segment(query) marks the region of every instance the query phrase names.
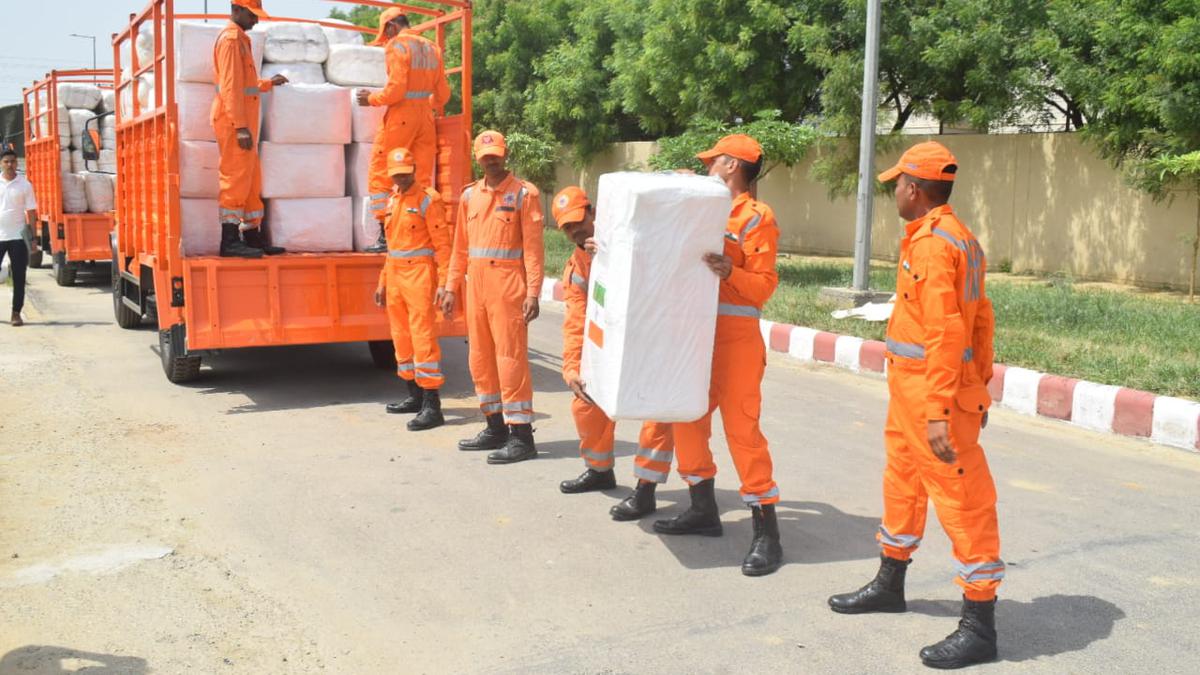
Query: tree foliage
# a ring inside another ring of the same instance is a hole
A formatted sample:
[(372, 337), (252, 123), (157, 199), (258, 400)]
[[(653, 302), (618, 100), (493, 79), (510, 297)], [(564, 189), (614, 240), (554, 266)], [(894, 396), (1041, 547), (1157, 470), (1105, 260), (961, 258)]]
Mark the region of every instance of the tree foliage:
[(817, 131), (809, 125), (792, 123), (782, 120), (780, 111), (773, 110), (759, 112), (753, 121), (745, 124), (731, 125), (713, 120), (700, 119), (690, 129), (679, 135), (660, 138), (657, 152), (649, 160), (650, 168), (657, 170), (668, 170), (685, 168), (700, 172), (704, 169), (703, 164), (695, 157), (697, 153), (711, 148), (720, 137), (732, 133), (742, 133), (752, 136), (762, 145), (765, 162), (759, 178), (764, 177), (778, 165), (793, 166), (802, 161), (819, 137)]

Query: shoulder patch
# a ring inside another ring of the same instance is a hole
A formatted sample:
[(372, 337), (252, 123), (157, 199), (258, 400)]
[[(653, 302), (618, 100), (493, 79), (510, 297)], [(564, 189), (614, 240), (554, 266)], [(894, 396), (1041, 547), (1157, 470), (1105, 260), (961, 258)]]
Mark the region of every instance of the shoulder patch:
[(526, 190), (530, 196), (536, 197), (540, 195), (540, 192), (536, 186), (529, 181), (521, 180), (521, 184)]

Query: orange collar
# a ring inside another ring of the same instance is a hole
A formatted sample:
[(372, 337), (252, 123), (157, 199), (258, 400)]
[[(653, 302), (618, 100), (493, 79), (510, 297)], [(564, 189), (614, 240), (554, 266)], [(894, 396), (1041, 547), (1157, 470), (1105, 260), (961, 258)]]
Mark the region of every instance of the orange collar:
[(945, 204), (932, 209), (920, 218), (906, 224), (906, 236), (911, 237), (920, 229), (925, 225), (945, 215), (952, 215), (953, 211), (949, 204)]
[(492, 188), (488, 185), (486, 177), (481, 179), (480, 181), (483, 191), (488, 192), (507, 192), (511, 186), (511, 182), (516, 180), (515, 174), (511, 171), (509, 171), (508, 175), (497, 187)]

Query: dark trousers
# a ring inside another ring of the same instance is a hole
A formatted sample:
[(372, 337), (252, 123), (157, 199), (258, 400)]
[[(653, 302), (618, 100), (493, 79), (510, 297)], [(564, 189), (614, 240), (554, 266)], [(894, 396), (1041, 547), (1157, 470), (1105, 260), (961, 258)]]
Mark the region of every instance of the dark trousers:
[(19, 313), (23, 310), (27, 269), (29, 262), (29, 250), (24, 239), (13, 239), (15, 240), (0, 241), (0, 263), (6, 254), (9, 258), (14, 288), (13, 293), (12, 312)]

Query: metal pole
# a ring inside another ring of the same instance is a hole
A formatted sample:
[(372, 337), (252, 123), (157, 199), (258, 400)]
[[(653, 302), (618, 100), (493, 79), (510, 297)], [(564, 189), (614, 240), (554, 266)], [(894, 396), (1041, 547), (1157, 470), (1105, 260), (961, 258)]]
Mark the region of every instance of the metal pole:
[(874, 163), (878, 84), (878, 66), (881, 17), (880, 0), (867, 0), (867, 24), (864, 66), (857, 204), (855, 250), (852, 288), (857, 291), (868, 291), (870, 278), (871, 230), (875, 176)]

